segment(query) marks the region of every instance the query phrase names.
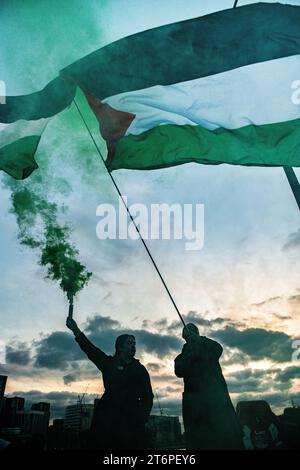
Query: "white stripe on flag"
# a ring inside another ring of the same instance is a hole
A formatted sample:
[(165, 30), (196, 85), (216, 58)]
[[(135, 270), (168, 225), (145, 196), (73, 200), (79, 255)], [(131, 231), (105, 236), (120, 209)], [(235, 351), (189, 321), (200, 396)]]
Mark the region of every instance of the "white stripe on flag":
[(300, 118), (300, 106), (296, 106), (292, 100), (293, 89), (292, 85), (295, 80), (300, 79), (300, 54), (290, 57), (254, 64), (211, 76), (167, 86), (156, 86), (141, 90), (121, 94), (110, 97), (104, 101), (116, 109), (136, 114), (136, 117), (127, 131), (126, 135), (133, 134), (137, 135), (157, 126), (167, 124), (188, 125), (200, 125), (211, 130), (221, 127), (232, 129), (243, 127), (252, 124), (261, 125), (287, 121)]
[(10, 124), (0, 124), (0, 148), (13, 142), (21, 138), (29, 136), (37, 135), (41, 135), (43, 132), (50, 119), (51, 118), (44, 118), (34, 121), (20, 120)]

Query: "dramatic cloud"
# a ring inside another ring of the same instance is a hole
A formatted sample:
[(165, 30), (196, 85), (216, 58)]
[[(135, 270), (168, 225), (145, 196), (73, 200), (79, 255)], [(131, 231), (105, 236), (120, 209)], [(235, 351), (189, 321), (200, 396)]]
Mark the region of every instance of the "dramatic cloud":
[(119, 329), (121, 324), (117, 321), (109, 317), (99, 316), (101, 315), (96, 315), (88, 318), (86, 322), (85, 328), (85, 332), (89, 334), (89, 333), (93, 333), (109, 329), (109, 330), (114, 329)]
[(279, 392), (275, 392), (273, 393), (263, 393), (258, 395), (256, 394), (249, 394), (247, 393), (241, 394), (234, 400), (235, 404), (242, 401), (265, 400), (271, 407), (272, 411), (277, 414), (282, 412), (283, 408), (291, 406), (291, 399), (295, 400), (295, 404), (300, 404), (300, 394), (290, 394), (289, 392), (285, 393)]
[[(197, 312), (190, 311), (185, 318), (189, 322), (197, 323), (204, 334), (206, 329), (211, 331), (207, 335), (219, 341), (225, 347), (221, 364), (227, 366), (240, 364), (241, 370), (226, 375), (229, 392), (234, 396), (235, 402), (244, 399), (260, 399), (268, 396), (274, 406), (285, 403), (287, 394), (291, 390), (298, 375), (298, 368), (294, 366), (282, 370), (278, 367), (266, 370), (249, 368), (248, 364), (250, 360), (270, 359), (279, 364), (290, 360), (292, 352), (292, 337), (280, 331), (270, 331), (260, 328), (241, 328), (240, 324), (234, 325), (230, 319), (218, 318), (209, 320), (200, 317)], [(154, 356), (146, 365), (150, 373), (154, 391), (159, 397), (160, 404), (166, 414), (181, 414), (181, 392), (183, 388), (183, 381), (175, 376), (172, 366), (174, 357), (180, 353), (183, 343), (180, 335), (172, 333), (176, 329), (181, 330), (180, 322), (168, 322), (165, 318), (155, 322), (148, 321), (142, 328), (134, 330), (123, 327), (120, 322), (107, 316), (96, 315), (87, 319), (84, 331), (92, 342), (108, 354), (114, 354), (114, 345), (116, 337), (124, 333), (134, 334), (137, 342), (137, 356), (143, 360), (143, 353)], [(56, 331), (32, 343), (32, 352), (26, 343), (18, 342), (10, 342), (6, 347), (7, 363), (4, 368), (4, 373), (10, 368), (15, 370), (14, 376), (22, 375), (23, 370), (33, 377), (60, 372), (60, 377), (64, 384), (69, 386), (75, 382), (99, 379), (99, 392), (103, 390), (101, 375), (92, 362), (88, 360), (74, 339), (73, 335), (68, 332)], [(33, 391), (26, 395), (30, 401), (51, 401), (54, 415), (62, 416), (64, 407), (77, 399), (77, 395), (72, 393), (50, 394), (43, 394)], [(156, 402), (152, 413), (160, 412)], [(294, 295), (291, 301), (298, 302), (298, 296)], [(34, 357), (34, 362), (30, 361), (30, 357)]]
[(277, 380), (279, 369), (270, 369), (266, 370), (258, 369), (252, 369), (248, 368), (229, 375), (227, 382), (228, 388), (231, 393), (253, 393), (260, 394), (263, 392), (284, 392), (292, 387), (292, 383), (288, 377), (280, 382)]
[[(227, 323), (232, 324), (231, 319), (227, 318), (222, 318), (218, 317), (213, 319), (207, 320), (209, 319), (204, 318), (202, 314), (195, 311), (189, 311), (185, 316), (184, 314), (184, 319), (185, 323), (193, 323), (197, 325), (201, 334), (209, 329), (213, 329), (218, 326), (222, 324)], [(181, 337), (181, 333), (183, 326), (180, 321), (172, 321), (169, 325), (165, 322), (164, 326), (166, 331), (171, 334), (180, 335)], [(164, 324), (160, 321), (161, 325)], [(154, 324), (156, 326), (158, 322)]]
[(148, 370), (148, 371), (155, 372), (153, 373), (158, 372), (161, 370), (161, 365), (158, 363), (148, 363), (146, 366)]
[[(168, 321), (166, 317), (160, 320), (153, 323), (153, 327), (158, 331), (162, 331), (167, 329), (168, 325)], [(149, 321), (145, 320), (144, 320), (142, 325), (144, 329), (147, 329), (149, 325)]]
[(78, 375), (74, 373), (72, 373), (65, 375), (63, 378), (64, 384), (66, 385), (70, 385), (77, 380), (78, 380)]
[(300, 304), (300, 294), (295, 294), (297, 295), (290, 296), (288, 300), (291, 302), (298, 304)]
[[(170, 355), (174, 355), (180, 352), (182, 345), (182, 341), (173, 336), (150, 332), (145, 330), (132, 330), (129, 328), (122, 328), (119, 322), (108, 317), (96, 316), (87, 320), (85, 331), (90, 340), (98, 347), (108, 354), (114, 354), (114, 349), (115, 339), (120, 335), (126, 333), (134, 335), (137, 342), (137, 357), (141, 356), (145, 352), (156, 356), (161, 359)], [(87, 378), (93, 374), (92, 369), (88, 370), (85, 361), (84, 365), (76, 368), (75, 363), (87, 359), (74, 339), (73, 335), (67, 332), (56, 331), (45, 337), (35, 343), (36, 351), (34, 366), (38, 368), (46, 368), (55, 370), (65, 371), (64, 383), (69, 384), (80, 378)]]
[(153, 405), (152, 414), (158, 414), (162, 411), (163, 414), (171, 416), (177, 416), (181, 415), (182, 411), (182, 402), (181, 398), (177, 397), (179, 398), (163, 398), (159, 399), (159, 405), (157, 400), (155, 398)]
[(177, 338), (173, 336), (167, 335), (162, 335), (153, 333), (143, 330), (139, 330), (134, 333), (137, 340), (145, 350), (147, 353), (151, 353), (156, 355), (157, 357), (162, 358), (171, 354), (178, 353), (181, 351), (182, 341)]
[[(65, 354), (67, 347), (62, 348), (61, 341), (58, 347), (54, 340), (59, 332), (55, 332), (47, 338), (43, 338), (42, 342), (35, 343), (38, 353), (34, 356), (34, 350), (26, 350), (27, 354), (24, 354), (24, 359), (19, 359), (18, 355), (14, 352), (7, 359), (6, 364), (0, 364), (0, 374), (6, 375), (15, 379), (25, 379), (30, 378), (34, 381), (36, 379), (41, 380), (48, 380), (52, 381), (54, 377), (62, 379), (65, 385), (69, 385), (76, 381), (86, 380), (100, 378), (100, 374), (94, 364), (87, 360), (85, 355), (82, 355), (82, 360), (68, 360), (78, 354)], [(30, 355), (35, 357), (33, 361), (28, 359)], [(66, 373), (62, 378), (61, 373)], [(48, 343), (52, 343), (50, 348)], [(18, 353), (22, 351), (22, 349)]]
[(34, 365), (39, 368), (46, 368), (51, 369), (66, 370), (70, 362), (84, 359), (85, 355), (84, 354), (74, 340), (73, 335), (67, 332), (56, 331), (36, 343), (37, 352)]
[(182, 346), (182, 341), (173, 335), (165, 335), (158, 333), (148, 331), (144, 329), (134, 330), (127, 328), (121, 327), (120, 323), (108, 317), (103, 317), (97, 314), (94, 318), (88, 319), (85, 330), (88, 334), (92, 342), (109, 354), (113, 354), (115, 339), (120, 335), (126, 333), (134, 335), (137, 343), (137, 356), (141, 355), (144, 352), (155, 355), (160, 358), (173, 354), (180, 351)]
[(285, 383), (291, 381), (295, 379), (300, 379), (300, 370), (299, 366), (292, 366), (280, 371), (276, 374), (276, 380), (282, 383)]
[(291, 316), (287, 316), (278, 314), (277, 313), (273, 313), (274, 317), (275, 317), (280, 320), (291, 320), (292, 318)]
[(256, 376), (251, 369), (241, 371), (234, 374), (234, 376), (230, 376), (227, 380), (228, 390), (232, 393), (237, 393), (252, 392), (254, 391), (259, 392), (266, 391), (270, 390), (270, 384), (263, 381), (263, 374), (260, 376)]
[(266, 305), (267, 304), (271, 303), (275, 301), (280, 300), (280, 297), (278, 296), (274, 296), (276, 297), (272, 297), (261, 302), (252, 304), (253, 306), (258, 307), (262, 307)]
[(185, 315), (184, 319), (186, 323), (195, 323), (197, 326), (202, 327), (200, 326), (211, 328), (216, 325), (217, 325), (232, 321), (228, 318), (222, 318), (218, 317), (210, 320), (205, 319), (201, 313), (194, 311), (190, 311)]
[(31, 360), (31, 355), (30, 348), (27, 343), (15, 341), (12, 341), (6, 345), (5, 352), (5, 360), (7, 364), (14, 364), (22, 366), (25, 366), (29, 364)]
[(75, 382), (80, 381), (85, 381), (90, 380), (99, 379), (99, 386), (102, 391), (102, 374), (92, 362), (88, 360), (84, 360), (82, 361), (76, 361), (69, 364), (69, 368), (67, 372), (63, 377), (63, 381), (65, 385), (70, 385)]
[[(168, 385), (165, 389), (165, 391), (163, 392), (167, 397), (170, 394), (175, 394), (173, 393), (180, 394), (181, 394), (182, 390), (182, 386), (175, 387), (169, 386)], [(160, 395), (162, 393), (161, 389), (160, 391)]]
[(220, 362), (222, 366), (228, 366), (240, 364), (243, 365), (247, 365), (249, 361), (249, 357), (248, 357), (244, 354), (241, 352), (232, 352), (227, 350), (226, 349), (220, 359)]
[(33, 369), (32, 364), (21, 365), (15, 364), (10, 364), (6, 363), (8, 364), (0, 364), (0, 374), (19, 379), (20, 378), (34, 378), (36, 374), (40, 377), (44, 376), (43, 373), (41, 375), (40, 370)]
[(153, 377), (152, 378), (152, 382), (156, 383), (154, 384), (159, 384), (161, 383), (165, 385), (166, 383), (170, 384), (174, 384), (179, 385), (177, 384), (182, 383), (182, 379), (177, 378), (174, 372), (174, 375), (168, 374), (164, 374), (156, 375)]
[(300, 248), (300, 229), (298, 229), (298, 231), (290, 234), (287, 241), (284, 245), (282, 249), (284, 251)]
[(274, 331), (270, 331), (260, 328), (252, 328), (241, 330), (236, 329), (235, 327), (229, 326), (224, 329), (213, 332), (213, 336), (225, 347), (235, 348), (248, 355), (253, 360), (270, 359), (279, 362), (291, 361), (292, 351), (292, 337), (282, 332)]

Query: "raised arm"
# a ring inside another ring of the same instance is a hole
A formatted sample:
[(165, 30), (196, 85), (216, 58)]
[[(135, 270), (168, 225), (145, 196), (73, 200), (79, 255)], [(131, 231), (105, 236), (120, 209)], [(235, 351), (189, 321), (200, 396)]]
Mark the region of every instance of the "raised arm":
[(84, 351), (87, 356), (97, 367), (101, 372), (105, 366), (108, 356), (99, 348), (94, 345), (84, 334), (79, 328), (75, 320), (70, 316), (67, 317), (66, 325), (73, 333), (77, 342), (82, 350)]
[(175, 375), (178, 377), (182, 378), (188, 374), (190, 369), (190, 367), (193, 361), (193, 355), (191, 350), (189, 351), (186, 344), (185, 346), (184, 344), (181, 354), (178, 355), (175, 359)]

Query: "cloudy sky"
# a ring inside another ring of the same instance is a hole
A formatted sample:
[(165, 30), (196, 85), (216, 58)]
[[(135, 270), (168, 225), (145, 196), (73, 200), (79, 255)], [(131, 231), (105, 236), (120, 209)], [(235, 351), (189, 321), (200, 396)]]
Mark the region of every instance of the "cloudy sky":
[[(292, 361), (292, 341), (300, 337), (300, 289), (299, 282), (300, 256), (300, 230), (299, 211), (282, 169), (189, 165), (154, 171), (118, 171), (114, 174), (122, 194), (128, 197), (128, 203), (143, 203), (149, 208), (151, 203), (205, 204), (204, 247), (198, 251), (185, 251), (185, 240), (151, 240), (148, 245), (182, 314), (199, 326), (201, 333), (219, 341), (224, 347), (222, 366), (234, 404), (245, 398), (267, 399), (277, 413), (293, 400), (300, 405), (298, 361)], [(60, 219), (72, 227), (71, 241), (80, 252), (80, 259), (93, 274), (88, 286), (77, 296), (74, 315), (80, 326), (94, 342), (108, 353), (112, 353), (114, 339), (121, 332), (134, 332), (137, 340), (137, 356), (148, 367), (154, 389), (166, 414), (180, 414), (182, 382), (174, 376), (173, 361), (182, 346), (180, 322), (139, 240), (99, 240), (96, 235), (96, 208), (101, 203), (118, 204), (117, 194), (73, 104), (50, 122), (42, 138), (37, 157), (40, 168), (31, 178), (14, 186), (33, 188), (48, 200), (64, 206)], [(28, 402), (46, 400), (52, 403), (53, 416), (59, 416), (66, 404), (76, 402), (77, 395), (86, 392), (88, 403), (102, 393), (102, 384), (96, 368), (87, 361), (65, 326), (67, 302), (57, 284), (45, 278), (47, 272), (38, 264), (39, 252), (20, 245), (15, 215), (11, 213), (11, 180), (1, 175), (0, 201), (1, 211), (0, 249), (1, 281), (0, 308), (1, 333), (0, 342), (0, 373), (8, 375), (7, 393), (25, 396)], [(95, 0), (49, 1), (1, 1), (0, 12), (1, 18), (0, 79), (5, 81), (8, 95), (27, 94), (42, 88), (66, 65), (104, 45), (127, 35), (153, 27), (231, 7), (232, 0)], [(78, 103), (101, 149), (105, 149), (91, 112), (78, 91)], [(300, 7), (300, 0), (290, 1)], [(239, 1), (240, 6), (253, 2)]]

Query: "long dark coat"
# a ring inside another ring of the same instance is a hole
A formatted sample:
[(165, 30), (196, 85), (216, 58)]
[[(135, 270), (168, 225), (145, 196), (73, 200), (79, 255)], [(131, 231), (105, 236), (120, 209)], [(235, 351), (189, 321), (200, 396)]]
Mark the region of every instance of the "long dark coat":
[(238, 449), (242, 448), (241, 430), (232, 404), (219, 362), (219, 358), (223, 350), (220, 344), (205, 337), (200, 336), (194, 343), (188, 343), (183, 346), (182, 352), (175, 360), (175, 374), (184, 379), (183, 408), (183, 416), (187, 449), (208, 449)]
[(149, 416), (152, 406), (153, 400), (153, 396), (149, 374), (143, 365), (135, 358), (129, 363), (124, 362), (119, 356), (110, 356), (106, 354), (100, 349), (93, 345), (82, 332), (76, 339), (81, 348), (102, 373), (105, 391), (103, 395), (96, 405), (93, 418), (91, 430), (93, 444), (92, 447), (100, 449), (140, 449), (145, 447), (145, 424)]

